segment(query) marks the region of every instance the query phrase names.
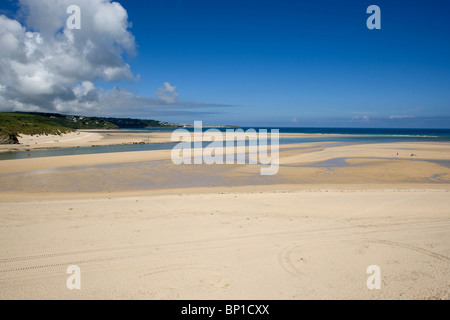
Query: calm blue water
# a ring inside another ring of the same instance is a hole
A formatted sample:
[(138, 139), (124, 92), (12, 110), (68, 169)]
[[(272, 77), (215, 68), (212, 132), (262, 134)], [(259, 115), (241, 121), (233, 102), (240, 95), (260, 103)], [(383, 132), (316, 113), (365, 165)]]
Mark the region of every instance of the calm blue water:
[[(347, 128), (252, 128), (258, 131), (262, 129), (279, 129), (280, 133), (326, 134), (333, 134), (346, 135), (341, 137), (332, 137), (319, 135), (315, 137), (280, 139), (280, 144), (289, 144), (323, 142), (327, 142), (332, 141), (341, 144), (383, 143), (390, 142), (450, 142), (450, 129), (369, 129)], [(111, 153), (156, 150), (165, 150), (172, 149), (177, 143), (163, 143), (159, 144), (133, 145), (102, 146), (33, 151), (29, 152), (20, 152), (0, 153), (0, 160), (5, 160), (46, 157), (70, 155)], [(145, 131), (152, 132), (171, 131), (174, 129), (122, 129), (125, 131)], [(227, 129), (218, 129), (222, 132), (226, 132)], [(195, 129), (189, 128), (188, 131), (192, 132)], [(244, 130), (251, 128), (241, 128)], [(204, 128), (203, 131), (209, 130)], [(203, 145), (208, 145), (208, 142)]]

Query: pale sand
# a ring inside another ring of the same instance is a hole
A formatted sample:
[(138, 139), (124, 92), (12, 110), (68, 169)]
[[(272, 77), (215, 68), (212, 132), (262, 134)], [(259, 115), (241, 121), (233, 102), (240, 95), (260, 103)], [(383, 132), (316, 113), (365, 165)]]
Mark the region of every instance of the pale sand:
[[(450, 159), (450, 145), (443, 143), (393, 143), (352, 146), (325, 147), (310, 143), (308, 149), (282, 151), (280, 173), (274, 177), (260, 177), (258, 166), (174, 166), (170, 161), (170, 151), (157, 151), (0, 161), (0, 299), (343, 299), (450, 299), (450, 168), (435, 161)], [(82, 290), (73, 292), (66, 288), (66, 268), (73, 264), (80, 266), (82, 274)], [(369, 291), (366, 285), (369, 265), (381, 266), (382, 290)], [(345, 158), (349, 166), (332, 165), (335, 158)], [(412, 152), (418, 155), (414, 160), (409, 159)], [(327, 160), (332, 162), (323, 165), (317, 163)]]
[[(450, 199), (448, 190), (387, 190), (346, 191), (321, 189), (308, 191), (259, 193), (252, 192), (168, 195), (69, 201), (47, 201), (2, 204), (1, 220), (0, 299), (295, 299), (448, 299), (450, 280), (450, 224), (449, 213)], [(82, 270), (82, 290), (70, 292), (66, 287), (66, 267), (77, 264)], [(382, 290), (368, 291), (366, 268), (371, 265), (381, 266)]]

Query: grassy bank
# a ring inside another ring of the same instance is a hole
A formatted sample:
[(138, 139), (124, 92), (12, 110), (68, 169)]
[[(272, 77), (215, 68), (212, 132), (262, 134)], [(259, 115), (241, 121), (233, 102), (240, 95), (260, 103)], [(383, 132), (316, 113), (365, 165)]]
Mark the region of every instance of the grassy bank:
[(169, 128), (178, 127), (178, 125), (155, 120), (123, 118), (112, 118), (90, 117), (67, 115), (52, 113), (27, 113), (17, 112), (15, 113), (0, 113), (0, 144), (13, 144), (18, 143), (18, 138), (21, 134), (30, 135), (58, 135), (72, 132), (78, 129), (108, 129), (131, 128)]
[(59, 135), (75, 131), (77, 129), (113, 129), (118, 128), (116, 125), (100, 119), (52, 114), (45, 114), (41, 115), (37, 114), (17, 113), (0, 113), (0, 144), (11, 144), (18, 143), (17, 137), (22, 134), (29, 135)]

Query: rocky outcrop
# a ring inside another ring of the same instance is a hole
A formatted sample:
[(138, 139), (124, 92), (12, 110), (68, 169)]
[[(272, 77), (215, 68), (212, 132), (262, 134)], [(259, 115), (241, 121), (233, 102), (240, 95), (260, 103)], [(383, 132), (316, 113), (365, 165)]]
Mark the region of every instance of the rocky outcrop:
[(19, 144), (19, 140), (18, 140), (17, 136), (16, 136), (12, 134), (2, 133), (0, 131), (0, 145), (3, 144)]

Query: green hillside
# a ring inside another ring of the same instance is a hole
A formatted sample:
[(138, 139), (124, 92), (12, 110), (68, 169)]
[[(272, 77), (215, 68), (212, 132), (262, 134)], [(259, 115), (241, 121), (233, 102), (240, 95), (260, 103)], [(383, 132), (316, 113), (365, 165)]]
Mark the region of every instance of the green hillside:
[(117, 126), (101, 119), (61, 115), (57, 114), (37, 114), (15, 113), (0, 113), (0, 128), (1, 132), (9, 134), (23, 134), (32, 135), (39, 134), (43, 135), (56, 134), (61, 134), (75, 131), (75, 129), (113, 129), (118, 128)]
[(101, 119), (108, 122), (112, 123), (116, 125), (120, 128), (130, 128), (128, 129), (135, 128), (167, 128), (180, 127), (177, 125), (159, 121), (155, 120), (140, 119), (120, 118), (99, 118)]
[(28, 113), (31, 115), (42, 117), (52, 121), (53, 124), (68, 128), (75, 129), (118, 129), (118, 126), (103, 119), (95, 117), (89, 117), (69, 115), (65, 115), (54, 113)]
[(29, 135), (42, 134), (60, 134), (69, 132), (74, 131), (74, 129), (64, 126), (53, 120), (52, 119), (40, 116), (28, 114), (10, 113), (0, 113), (0, 132), (4, 134), (10, 134), (14, 135), (25, 134)]
[(155, 128), (159, 127), (164, 128), (178, 126), (171, 124), (154, 120), (131, 119), (125, 118), (111, 118), (89, 117), (55, 114), (57, 113), (27, 113), (17, 112), (15, 113), (0, 113), (0, 144), (10, 144), (19, 143), (17, 138), (20, 134), (33, 135), (57, 135), (72, 132), (78, 129), (107, 129), (130, 128)]
[(72, 132), (78, 129), (110, 129), (117, 128), (117, 126), (106, 121), (93, 118), (76, 117), (72, 116), (67, 116), (56, 114), (38, 114), (16, 113), (0, 113), (0, 144), (13, 144), (18, 143), (17, 137), (22, 134), (31, 135), (57, 135)]

